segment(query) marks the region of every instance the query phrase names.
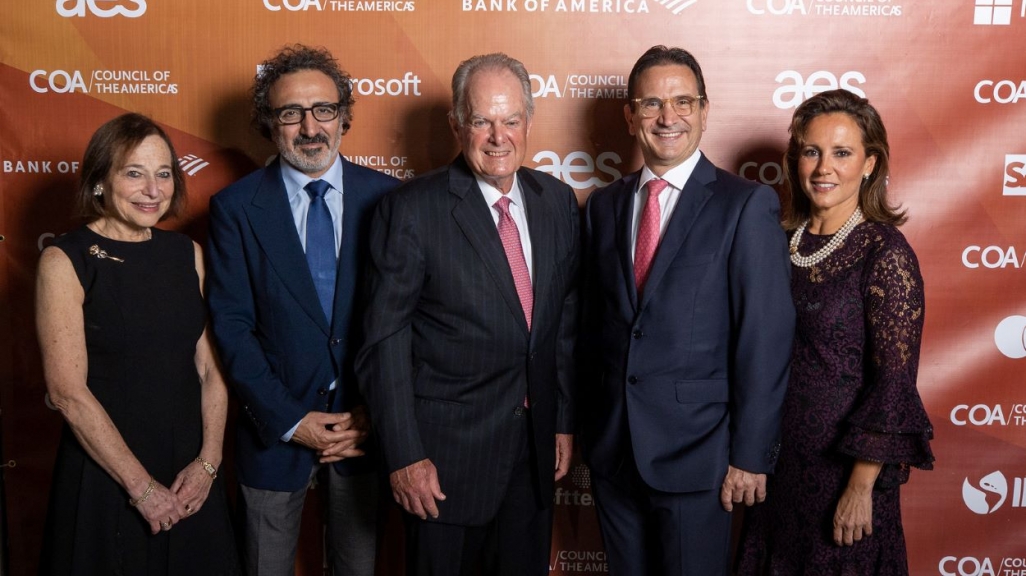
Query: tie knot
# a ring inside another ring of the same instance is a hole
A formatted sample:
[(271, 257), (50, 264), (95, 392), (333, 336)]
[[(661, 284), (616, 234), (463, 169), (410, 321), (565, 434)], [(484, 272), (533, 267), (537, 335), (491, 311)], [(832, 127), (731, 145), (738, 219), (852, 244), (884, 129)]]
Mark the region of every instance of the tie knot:
[(313, 201), (319, 198), (323, 198), (327, 192), (331, 188), (330, 184), (323, 180), (311, 180), (304, 188), (310, 196)]
[(658, 197), (665, 189), (668, 185), (668, 181), (658, 178), (654, 178), (656, 179), (649, 180), (646, 185), (650, 194)]
[(504, 215), (509, 214), (509, 206), (511, 202), (510, 198), (504, 195), (493, 205), (500, 211), (500, 215)]

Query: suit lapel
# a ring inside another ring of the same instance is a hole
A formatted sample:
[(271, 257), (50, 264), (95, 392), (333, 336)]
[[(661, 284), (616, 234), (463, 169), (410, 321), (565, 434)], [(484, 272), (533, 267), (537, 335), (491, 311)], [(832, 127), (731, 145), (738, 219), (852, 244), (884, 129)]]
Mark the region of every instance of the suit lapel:
[(356, 282), (358, 275), (357, 235), (359, 231), (359, 215), (366, 213), (365, 206), (370, 196), (362, 191), (363, 179), (358, 176), (350, 163), (343, 159), (343, 203), (341, 244), (339, 249), (332, 326), (348, 326), (348, 321), (352, 311), (353, 295), (357, 289)]
[(449, 167), (449, 192), (458, 198), (451, 213), (456, 223), (480, 258), (499, 289), (501, 295), (526, 334), (528, 329), (509, 266), (490, 211), (477, 184), (464, 159), (461, 155)]
[(684, 187), (668, 223), (666, 231), (657, 249), (647, 281), (645, 290), (639, 308), (644, 308), (652, 294), (656, 291), (659, 284), (688, 235), (702, 208), (713, 194), (705, 185), (715, 179), (715, 168), (703, 155)]
[(298, 235), (280, 171), (279, 160), (264, 170), (264, 176), (251, 201), (245, 208), (255, 236), (270, 263), (299, 306), (327, 333), (329, 328), (318, 300), (316, 291)]
[(547, 310), (541, 309), (549, 303), (540, 296), (548, 293), (548, 287), (551, 282), (555, 265), (555, 226), (553, 220), (555, 211), (546, 206), (546, 199), (541, 186), (526, 170), (520, 170), (517, 174), (525, 204), (525, 209), (532, 249), (533, 271), (532, 286), (534, 297), (533, 317), (538, 318), (547, 318)]
[(619, 194), (616, 198), (614, 205), (614, 222), (619, 223), (616, 232), (617, 251), (620, 255), (623, 274), (624, 288), (632, 307), (635, 311), (638, 309), (637, 292), (634, 276), (632, 245), (633, 204), (637, 196), (635, 192), (640, 174), (640, 170), (625, 177)]

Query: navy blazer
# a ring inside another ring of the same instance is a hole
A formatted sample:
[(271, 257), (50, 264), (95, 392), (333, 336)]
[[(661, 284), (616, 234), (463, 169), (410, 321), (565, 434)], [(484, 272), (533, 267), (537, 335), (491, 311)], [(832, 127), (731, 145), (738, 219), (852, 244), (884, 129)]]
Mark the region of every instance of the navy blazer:
[[(367, 229), (372, 210), (384, 193), (398, 185), (397, 179), (343, 160), (343, 221), (332, 325), (324, 317), (287, 198), (278, 160), (244, 177), (211, 198), (207, 297), (211, 312), (212, 326), (227, 378), (240, 399), (245, 418), (237, 428), (236, 461), (240, 482), (250, 488), (294, 492), (305, 486), (317, 458), (315, 451), (293, 442), (286, 443), (279, 439), (311, 411), (343, 412), (361, 403), (352, 370), (352, 359), (356, 351), (360, 316), (355, 300), (358, 273), (367, 255)], [(370, 469), (370, 457), (335, 463), (341, 474)], [(333, 393), (326, 389), (335, 378), (339, 384)]]
[(453, 163), (402, 185), (380, 203), (371, 231), (371, 266), (367, 273), (366, 339), (356, 364), (360, 387), (366, 398), (389, 473), (428, 457), (436, 467), (446, 500), (438, 503), (440, 522), (462, 525), (482, 525), (494, 516), (504, 496), (516, 454), (518, 435), (524, 426), (523, 401), (529, 396), (540, 491), (546, 501), (552, 502), (556, 433), (572, 433), (573, 349), (577, 308), (576, 291), (579, 239), (579, 213), (575, 195), (567, 185), (543, 173), (522, 167), (517, 173), (524, 200), (533, 256), (534, 304), (532, 326), (529, 331), (495, 223), (474, 176), (462, 156)]
[(583, 250), (581, 366), (578, 413), (583, 453), (593, 472), (614, 479), (632, 457), (643, 480), (655, 490), (678, 493), (720, 488), (729, 464), (752, 473), (772, 472), (777, 453), (782, 403), (786, 387), (795, 318), (789, 284), (790, 267), (785, 236), (779, 222), (779, 201), (774, 190), (716, 168), (703, 155), (683, 189), (656, 253), (642, 298), (635, 288), (631, 242), (633, 208), (640, 171), (629, 175), (590, 195), (585, 216)]

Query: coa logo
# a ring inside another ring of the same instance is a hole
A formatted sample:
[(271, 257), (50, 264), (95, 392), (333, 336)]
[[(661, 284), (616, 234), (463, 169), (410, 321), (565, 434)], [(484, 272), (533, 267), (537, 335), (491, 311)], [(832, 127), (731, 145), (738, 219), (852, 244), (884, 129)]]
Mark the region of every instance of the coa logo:
[(274, 0), (263, 0), (265, 8), (270, 11), (280, 11), (283, 7), (287, 10), (292, 12), (299, 11), (306, 11), (312, 6), (315, 10), (320, 11), (324, 9), (319, 0), (278, 0), (278, 3)]
[[(1006, 427), (1009, 422), (1001, 405), (990, 406), (983, 404), (979, 404), (972, 406), (965, 404), (959, 404), (954, 407), (950, 414), (950, 420), (956, 426), (965, 426), (969, 424), (976, 426), (991, 426), (996, 423)], [(1026, 420), (1026, 405), (1020, 403), (1012, 405), (1011, 412), (1012, 421), (1018, 425), (1022, 425)]]
[[(995, 471), (981, 478), (978, 487), (972, 485), (967, 476), (964, 481), (962, 491), (964, 503), (973, 512), (980, 515), (991, 514), (1000, 508), (1007, 499), (1008, 491), (1008, 485), (1005, 476), (999, 471)], [(992, 496), (991, 500), (997, 499), (995, 503), (988, 502), (988, 494)], [(1018, 487), (1021, 489), (1020, 479), (1016, 479)]]
[(972, 245), (965, 248), (962, 254), (962, 261), (964, 268), (975, 269), (982, 267), (992, 269), (1011, 267), (1012, 268), (1021, 268), (1024, 262), (1017, 255), (1016, 249), (1010, 246), (1006, 248), (995, 246), (982, 247), (977, 245)]
[(865, 99), (866, 94), (859, 86), (866, 82), (866, 77), (859, 71), (849, 71), (842, 74), (839, 78), (829, 71), (820, 71), (814, 72), (805, 79), (799, 72), (792, 70), (786, 70), (777, 75), (775, 79), (781, 86), (773, 92), (773, 103), (779, 109), (796, 108), (805, 100), (819, 93), (839, 88), (847, 90)]
[(51, 91), (58, 93), (64, 93), (75, 92), (88, 93), (88, 88), (80, 71), (69, 72), (61, 70), (50, 71), (42, 70), (35, 70), (30, 75), (30, 86), (36, 93), (45, 93)]
[(1003, 195), (1010, 196), (1015, 196), (1026, 195), (1026, 155), (1018, 154), (1009, 154), (1005, 156), (1005, 166), (1003, 188)]
[(532, 97), (537, 98), (543, 98), (553, 94), (557, 99), (562, 97), (562, 91), (556, 81), (556, 77), (550, 74), (547, 78), (536, 74), (529, 74), (532, 92)]
[(938, 565), (938, 569), (941, 576), (996, 576), (991, 560), (986, 557), (979, 559), (972, 557), (967, 557), (959, 558), (952, 556), (943, 557)]
[(797, 12), (807, 16), (808, 12), (804, 4), (804, 0), (747, 0), (747, 6), (749, 13), (757, 15), (763, 15), (767, 13), (774, 15), (790, 15)]
[(1026, 79), (1018, 83), (1010, 80), (1002, 80), (996, 82), (992, 80), (982, 80), (976, 86), (974, 90), (974, 96), (977, 102), (984, 104), (988, 104), (994, 102), (1001, 104), (1017, 103), (1021, 100), (1026, 100)]
[(739, 175), (744, 178), (762, 183), (771, 186), (782, 183), (784, 178), (784, 172), (781, 164), (777, 162), (770, 162), (759, 164), (753, 161), (749, 161), (742, 164), (739, 169)]
[(87, 12), (101, 18), (109, 18), (121, 15), (130, 18), (137, 18), (145, 14), (147, 8), (146, 0), (56, 0), (56, 10), (59, 15), (66, 18), (73, 17), (85, 17)]

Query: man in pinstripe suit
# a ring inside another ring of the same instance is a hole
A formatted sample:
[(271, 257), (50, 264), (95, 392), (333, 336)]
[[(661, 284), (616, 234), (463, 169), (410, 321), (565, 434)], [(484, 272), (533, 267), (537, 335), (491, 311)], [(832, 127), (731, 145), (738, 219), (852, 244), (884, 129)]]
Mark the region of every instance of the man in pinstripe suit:
[(450, 575), (476, 573), (522, 575), (548, 574), (554, 481), (567, 473), (572, 443), (572, 359), (576, 305), (578, 206), (571, 188), (552, 177), (522, 166), (533, 113), (529, 76), (521, 63), (501, 53), (464, 60), (454, 75), (450, 124), (463, 152), (451, 164), (410, 181), (387, 196), (378, 207), (371, 229), (371, 264), (367, 272), (365, 338), (356, 366), (359, 384), (371, 410), (394, 495), (406, 512), (408, 573)]

